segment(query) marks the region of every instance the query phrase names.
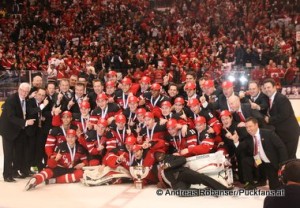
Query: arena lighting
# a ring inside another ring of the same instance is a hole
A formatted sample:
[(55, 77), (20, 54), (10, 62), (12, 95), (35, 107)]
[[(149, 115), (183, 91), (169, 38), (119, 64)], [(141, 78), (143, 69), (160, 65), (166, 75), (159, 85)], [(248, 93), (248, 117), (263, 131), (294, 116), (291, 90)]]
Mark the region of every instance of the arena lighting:
[(226, 76), (225, 80), (228, 80), (234, 83), (235, 89), (236, 91), (245, 90), (248, 84), (250, 75), (249, 70), (248, 68), (244, 67), (236, 67)]
[(247, 84), (248, 79), (243, 75), (239, 78), (239, 80), (243, 86), (246, 82)]
[(229, 81), (234, 82), (235, 82), (236, 79), (235, 79), (234, 75), (229, 75), (228, 78)]

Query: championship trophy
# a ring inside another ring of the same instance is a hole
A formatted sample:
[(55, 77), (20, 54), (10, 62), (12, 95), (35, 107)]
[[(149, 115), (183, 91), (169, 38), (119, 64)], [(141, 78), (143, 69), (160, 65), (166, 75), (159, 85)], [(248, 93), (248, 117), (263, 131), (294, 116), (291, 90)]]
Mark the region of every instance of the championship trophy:
[(134, 183), (136, 188), (138, 189), (142, 189), (143, 187), (143, 180), (148, 174), (150, 170), (150, 168), (149, 167), (137, 166), (134, 166), (130, 167), (130, 173), (133, 178), (134, 178)]

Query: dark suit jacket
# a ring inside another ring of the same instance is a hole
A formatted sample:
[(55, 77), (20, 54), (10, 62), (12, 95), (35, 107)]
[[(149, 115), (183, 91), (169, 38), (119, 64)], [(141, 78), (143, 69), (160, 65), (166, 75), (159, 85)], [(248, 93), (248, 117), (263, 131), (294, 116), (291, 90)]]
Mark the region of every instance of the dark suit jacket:
[(27, 107), (26, 108), (27, 112), (26, 117), (28, 119), (35, 119), (35, 120), (34, 124), (25, 128), (26, 130), (26, 134), (29, 136), (34, 136), (36, 133), (38, 126), (39, 118), (38, 114), (42, 112), (41, 111), (39, 107), (36, 102), (35, 98), (30, 98), (27, 103)]
[(214, 107), (215, 110), (220, 109), (220, 111), (226, 110), (230, 109), (228, 107), (227, 100), (224, 94), (222, 92), (219, 96), (217, 101), (215, 102)]
[[(224, 110), (228, 110), (229, 108), (227, 103), (227, 99), (223, 93), (219, 93), (218, 96), (218, 98), (215, 103), (211, 104), (213, 105), (212, 107), (210, 106), (207, 108), (211, 109), (223, 111)], [(248, 101), (248, 99), (246, 97), (241, 99), (241, 103), (247, 103)], [(238, 93), (234, 92), (234, 95), (238, 96)]]
[(38, 88), (33, 86), (30, 90), (29, 95), (32, 95), (30, 94), (38, 90)]
[(204, 95), (206, 99), (206, 100), (208, 103), (207, 107), (202, 106), (203, 108), (211, 110), (213, 112), (218, 109), (217, 108), (218, 103), (217, 102), (220, 95), (223, 94), (221, 89), (219, 88), (218, 88), (212, 93), (213, 94), (209, 96), (205, 94)]
[[(80, 113), (80, 106), (77, 99), (76, 98), (74, 93), (72, 96), (73, 101), (74, 99), (74, 104), (70, 109), (71, 112), (74, 113)], [(81, 103), (83, 100), (83, 98), (87, 95), (84, 94), (81, 98)]]
[[(264, 116), (257, 110), (252, 109), (250, 104), (248, 103), (241, 103), (241, 109), (243, 116), (244, 114), (245, 119), (250, 118), (248, 117), (253, 117), (257, 119), (260, 127), (266, 127), (266, 122), (265, 124)], [(233, 118), (237, 123), (241, 122), (241, 120), (237, 112), (234, 112), (233, 114)]]
[[(270, 161), (273, 166), (277, 169), (279, 168), (279, 164), (287, 160), (288, 156), (286, 148), (284, 144), (275, 132), (271, 130), (265, 129), (259, 129), (260, 131), (261, 140), (264, 151), (267, 157)], [(238, 147), (239, 151), (246, 151), (251, 155), (253, 155), (254, 150), (254, 146), (253, 139), (247, 139), (239, 143)]]
[(262, 110), (258, 111), (264, 115), (268, 115), (267, 114), (269, 107), (269, 100), (268, 96), (267, 96), (263, 93), (261, 92), (258, 97), (257, 97), (255, 101), (252, 100), (252, 102), (253, 102), (259, 105), (261, 109)]
[(75, 98), (74, 96), (74, 104), (70, 109), (71, 112), (74, 113), (80, 113), (80, 107), (76, 99)]
[[(181, 181), (178, 181), (177, 179), (180, 172), (190, 170), (189, 168), (183, 166), (186, 162), (186, 158), (182, 156), (175, 156), (170, 154), (166, 154), (165, 159), (161, 162), (166, 163), (167, 163), (171, 166), (170, 167), (164, 170), (164, 174), (167, 179), (171, 184), (172, 188), (177, 189), (177, 188), (186, 189), (190, 187), (190, 184), (186, 184)], [(155, 172), (158, 171), (154, 169), (153, 171)], [(156, 168), (157, 168), (157, 166), (153, 166)]]
[[(35, 98), (32, 98), (28, 100), (27, 105), (27, 116), (26, 114), (27, 119), (36, 119), (34, 123), (34, 125), (28, 126), (25, 128), (28, 136), (35, 136), (37, 132), (39, 121), (39, 114), (44, 117), (49, 116), (47, 117), (51, 116), (52, 119), (51, 112), (51, 105), (52, 101), (49, 101), (48, 105), (43, 108), (43, 110), (41, 110), (39, 106), (37, 104)], [(42, 126), (44, 123), (45, 122), (42, 122)], [(49, 130), (51, 128), (50, 126)]]
[(6, 100), (2, 107), (2, 113), (0, 119), (0, 133), (3, 137), (3, 139), (12, 140), (16, 139), (21, 130), (25, 127), (26, 120), (23, 118), (23, 114), (21, 105), (18, 93), (15, 93)]
[(42, 129), (43, 133), (48, 134), (49, 131), (52, 127), (52, 112), (51, 114), (52, 108), (53, 106), (55, 101), (53, 97), (52, 98), (51, 100), (49, 96), (48, 97), (49, 102), (48, 105), (43, 109), (42, 114), (42, 115), (45, 119), (42, 123)]
[(66, 93), (65, 93), (61, 101), (60, 105), (57, 105), (56, 103), (58, 94), (55, 94), (53, 98), (55, 102), (54, 103), (55, 107), (61, 106), (61, 108), (62, 112), (68, 110), (67, 107), (67, 106), (69, 102), (73, 97), (73, 92), (71, 92), (70, 90)]
[(296, 118), (291, 104), (288, 98), (280, 93), (276, 93), (271, 107), (269, 111), (270, 116), (269, 123), (275, 127), (275, 130), (282, 140), (287, 141), (291, 141), (291, 140), (299, 138), (300, 132), (300, 130), (298, 122)]
[[(246, 139), (250, 136), (246, 130), (246, 128), (244, 127), (237, 127), (238, 123), (234, 121), (233, 121), (231, 126), (227, 129), (230, 133), (234, 134), (235, 132), (236, 131), (239, 137), (239, 141), (242, 141)], [(225, 136), (227, 132), (225, 129), (222, 129), (221, 134), (222, 139), (224, 143), (225, 148), (227, 149), (230, 157), (232, 157), (236, 152), (236, 147), (234, 144), (233, 140), (230, 139)]]
[(91, 106), (91, 110), (95, 109), (97, 105), (96, 101), (97, 97), (97, 94), (93, 91), (94, 92), (91, 92), (88, 94), (89, 100)]

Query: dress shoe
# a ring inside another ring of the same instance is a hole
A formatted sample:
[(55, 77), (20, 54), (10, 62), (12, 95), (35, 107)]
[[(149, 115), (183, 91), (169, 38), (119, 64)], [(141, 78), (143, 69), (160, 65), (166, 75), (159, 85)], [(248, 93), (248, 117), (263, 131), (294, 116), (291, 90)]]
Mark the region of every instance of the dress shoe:
[(34, 172), (29, 169), (29, 170), (22, 171), (21, 173), (27, 177), (30, 177), (34, 175), (36, 173)]
[(266, 186), (267, 182), (266, 184), (266, 181), (257, 181), (259, 182), (255, 183), (255, 186), (258, 187)]
[(256, 189), (256, 185), (252, 182), (246, 182), (245, 186), (244, 187), (245, 190), (251, 190)]
[(13, 177), (16, 178), (22, 179), (26, 178), (26, 175), (22, 173), (19, 172), (19, 171), (15, 173), (14, 172)]
[(28, 176), (33, 176), (35, 173), (36, 175), (36, 173), (30, 170), (28, 172)]
[(23, 170), (19, 172), (26, 177), (30, 177), (34, 175), (34, 174), (35, 173), (30, 170)]
[(16, 182), (16, 180), (12, 177), (8, 177), (3, 179), (5, 180), (3, 181), (8, 182)]

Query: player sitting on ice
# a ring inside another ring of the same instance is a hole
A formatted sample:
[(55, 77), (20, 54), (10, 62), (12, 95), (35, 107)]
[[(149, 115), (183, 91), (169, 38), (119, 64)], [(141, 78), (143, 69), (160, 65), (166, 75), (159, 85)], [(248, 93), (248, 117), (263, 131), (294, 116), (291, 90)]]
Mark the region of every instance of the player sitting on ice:
[(83, 146), (82, 146), (75, 140), (77, 139), (76, 135), (76, 131), (72, 129), (69, 129), (66, 134), (66, 142), (61, 143), (56, 149), (53, 155), (49, 159), (47, 163), (48, 167), (39, 173), (34, 175), (28, 182), (25, 187), (27, 191), (34, 188), (39, 184), (48, 179), (54, 179), (55, 183), (67, 183), (78, 182), (83, 175), (83, 171), (82, 169), (87, 163), (87, 159), (86, 152)]

